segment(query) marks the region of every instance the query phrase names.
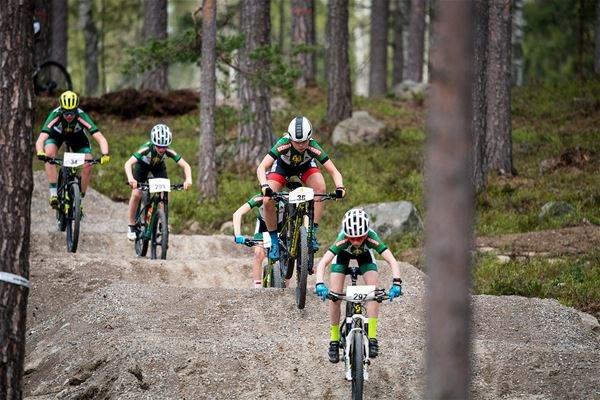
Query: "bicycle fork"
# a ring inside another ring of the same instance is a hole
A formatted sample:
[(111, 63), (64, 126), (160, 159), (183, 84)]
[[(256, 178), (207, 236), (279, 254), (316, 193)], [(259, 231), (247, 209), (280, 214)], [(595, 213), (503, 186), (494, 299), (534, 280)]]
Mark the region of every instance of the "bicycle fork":
[[(345, 371), (345, 377), (347, 381), (352, 381), (352, 351), (361, 351), (365, 354), (363, 367), (363, 377), (366, 382), (368, 379), (368, 365), (370, 364), (369, 355), (368, 337), (362, 327), (368, 322), (367, 318), (360, 314), (356, 314), (350, 317), (346, 317), (346, 325), (353, 327), (347, 334), (345, 339), (346, 345), (344, 349)], [(353, 349), (354, 345), (354, 335), (363, 335), (363, 349)], [(358, 326), (357, 325), (357, 320), (362, 320), (362, 326)]]

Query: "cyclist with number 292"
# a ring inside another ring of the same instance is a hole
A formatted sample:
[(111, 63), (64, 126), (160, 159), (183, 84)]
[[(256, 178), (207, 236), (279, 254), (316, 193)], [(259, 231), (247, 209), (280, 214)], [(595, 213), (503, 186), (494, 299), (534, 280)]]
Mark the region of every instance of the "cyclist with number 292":
[(131, 196), (129, 202), (128, 216), (129, 220), (127, 236), (128, 240), (133, 241), (136, 239), (136, 228), (135, 219), (138, 206), (142, 197), (142, 193), (138, 188), (138, 182), (146, 182), (150, 173), (155, 178), (168, 178), (166, 166), (164, 162), (165, 158), (172, 158), (183, 170), (185, 176), (183, 186), (184, 190), (188, 190), (192, 185), (192, 174), (190, 165), (176, 152), (169, 147), (172, 142), (172, 133), (169, 127), (164, 124), (157, 124), (151, 130), (150, 134), (151, 140), (145, 144), (126, 161), (124, 167), (128, 182), (132, 189)]
[[(312, 138), (312, 127), (310, 122), (306, 117), (298, 116), (291, 121), (285, 135), (277, 141), (269, 152), (260, 163), (257, 169), (257, 176), (261, 186), (261, 190), (264, 197), (265, 221), (273, 243), (278, 243), (277, 235), (276, 210), (275, 202), (270, 200), (271, 195), (280, 191), (286, 184), (289, 177), (298, 176), (305, 186), (311, 187), (317, 193), (326, 193), (326, 184), (324, 178), (317, 166), (316, 161), (320, 163), (332, 178), (336, 187), (336, 192), (340, 198), (345, 196), (346, 190), (343, 185), (343, 179), (341, 174), (317, 141)], [(318, 250), (319, 245), (316, 236), (324, 205), (322, 201), (316, 201), (314, 209), (314, 228), (311, 245), (314, 251)], [(279, 246), (272, 246), (269, 253), (269, 259), (279, 259)]]
[[(43, 125), (35, 145), (38, 159), (44, 161), (55, 158), (60, 147), (65, 143), (75, 153), (85, 153), (85, 160), (92, 160), (91, 147), (86, 132), (99, 144), (102, 155), (100, 159), (102, 166), (110, 161), (108, 142), (88, 114), (79, 108), (79, 97), (74, 91), (64, 91), (59, 98), (59, 106), (50, 112)], [(57, 171), (54, 165), (46, 163), (45, 170), (49, 185), (49, 203), (52, 208), (58, 208), (57, 185)], [(90, 164), (83, 165), (81, 184), (81, 194), (82, 201), (90, 183), (92, 168)]]
[[(388, 293), (390, 300), (402, 295), (400, 272), (398, 264), (393, 254), (375, 231), (369, 228), (369, 216), (363, 209), (355, 208), (346, 212), (343, 218), (342, 229), (335, 241), (319, 262), (316, 269), (316, 278), (315, 293), (325, 301), (329, 293), (329, 289), (323, 282), (325, 268), (333, 261), (330, 278), (331, 292), (342, 293), (346, 275), (350, 273), (348, 266), (352, 258), (358, 262), (359, 271), (367, 285), (378, 285), (378, 278), (377, 265), (372, 254), (372, 249), (382, 256), (392, 269), (393, 281)], [(340, 301), (334, 302), (330, 300), (329, 304), (331, 327), (330, 333), (329, 356), (330, 362), (335, 363), (339, 362), (340, 334)], [(369, 350), (370, 358), (376, 358), (379, 348), (377, 338), (377, 319), (379, 311), (379, 303), (370, 301), (367, 306)]]

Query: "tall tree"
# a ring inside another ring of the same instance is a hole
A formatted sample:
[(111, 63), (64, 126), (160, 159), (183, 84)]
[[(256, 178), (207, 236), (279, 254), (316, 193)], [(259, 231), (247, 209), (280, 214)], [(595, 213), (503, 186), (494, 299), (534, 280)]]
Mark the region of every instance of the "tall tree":
[(352, 95), (350, 75), (350, 66), (348, 50), (348, 40), (349, 36), (348, 27), (349, 9), (348, 0), (329, 0), (328, 7), (328, 46), (327, 50), (328, 58), (328, 90), (327, 121), (331, 124), (336, 124), (341, 121), (352, 116)]
[(517, 86), (523, 86), (524, 55), (523, 52), (523, 44), (524, 26), (525, 24), (523, 12), (523, 0), (513, 0), (512, 21), (512, 39), (511, 37), (512, 45), (512, 70), (511, 74), (512, 78), (512, 85)]
[(600, 0), (596, 0), (596, 10), (594, 27), (595, 31), (595, 41), (594, 62), (594, 70), (595, 74), (600, 75)]
[(79, 7), (79, 14), (81, 26), (83, 31), (85, 46), (84, 55), (85, 63), (85, 93), (89, 96), (94, 96), (98, 94), (99, 82), (99, 51), (98, 42), (99, 34), (93, 18), (93, 0), (80, 0)]
[(510, 77), (511, 61), (511, 0), (497, 0), (489, 2), (489, 37), (487, 67), (487, 113), (486, 166), (488, 171), (496, 171), (503, 175), (509, 175), (513, 174), (512, 155), (512, 134), (510, 109), (511, 99), (510, 95), (511, 81)]
[(202, 198), (212, 200), (217, 197), (215, 149), (215, 115), (216, 75), (216, 0), (203, 0), (202, 37), (201, 72), (201, 85), (200, 116), (201, 126), (200, 149), (198, 183)]
[[(144, 2), (144, 19), (142, 31), (142, 37), (145, 43), (152, 40), (159, 40), (167, 38), (168, 19), (167, 0), (153, 0)], [(168, 68), (166, 64), (162, 64), (145, 73), (142, 78), (141, 88), (150, 90), (163, 91), (168, 90)]]
[(371, 4), (371, 24), (370, 47), (371, 54), (370, 61), (369, 84), (369, 96), (382, 96), (386, 94), (387, 90), (387, 63), (388, 33), (388, 24), (389, 4), (389, 0), (373, 0)]
[(473, 180), (476, 192), (478, 192), (484, 189), (486, 185), (487, 171), (485, 163), (486, 159), (485, 153), (486, 147), (487, 111), (487, 59), (488, 37), (488, 0), (476, 0), (474, 3), (474, 54), (473, 77), (473, 114), (472, 125), (474, 149), (473, 166)]
[(241, 31), (244, 36), (244, 44), (239, 53), (239, 60), (240, 72), (238, 76), (238, 91), (242, 109), (240, 129), (238, 136), (238, 160), (241, 165), (256, 165), (268, 151), (273, 141), (269, 88), (259, 75), (267, 69), (267, 61), (262, 58), (253, 57), (253, 52), (266, 46), (270, 46), (270, 0), (246, 0), (241, 2), (241, 10), (240, 21)]
[(410, 27), (408, 49), (408, 60), (407, 65), (406, 78), (416, 82), (421, 82), (423, 79), (423, 71), (425, 36), (425, 18), (427, 6), (427, 0), (412, 0), (411, 4), (410, 21)]
[(0, 18), (0, 82), (2, 89), (0, 99), (0, 141), (0, 157), (3, 166), (0, 170), (0, 181), (2, 185), (0, 192), (0, 210), (2, 210), (2, 222), (0, 226), (0, 298), (0, 398), (11, 400), (22, 399), (22, 382), (25, 353), (26, 311), (28, 294), (31, 198), (33, 183), (31, 164), (32, 135), (34, 114), (33, 105), (32, 69), (33, 37), (32, 23), (33, 19), (33, 0), (3, 0)]
[(52, 31), (53, 26), (52, 15), (52, 6), (48, 0), (34, 0), (34, 14), (40, 25), (40, 31), (35, 40), (35, 50), (34, 55), (36, 62), (40, 63), (50, 58), (51, 54), (53, 32)]
[[(300, 45), (315, 46), (316, 42), (315, 17), (315, 0), (292, 0), (292, 43), (295, 45)], [(314, 51), (304, 51), (296, 54), (296, 63), (301, 72), (300, 76), (296, 82), (296, 87), (301, 88), (308, 86), (316, 86), (316, 59)]]
[(392, 73), (392, 85), (395, 86), (403, 81), (404, 60), (404, 28), (406, 16), (406, 8), (407, 0), (395, 0), (395, 6), (393, 14), (393, 40), (392, 44), (393, 48)]
[(67, 54), (68, 42), (68, 0), (52, 0), (52, 28), (51, 51), (51, 59), (60, 63), (66, 67), (68, 64)]
[(438, 1), (433, 23), (434, 45), (431, 54), (431, 91), (428, 118), (428, 136), (426, 152), (426, 196), (427, 214), (425, 248), (429, 281), (427, 304), (427, 379), (425, 399), (468, 399), (470, 376), (470, 321), (471, 253), (473, 246), (473, 187), (470, 178), (472, 174), (472, 145), (471, 126), (472, 92), (472, 2)]

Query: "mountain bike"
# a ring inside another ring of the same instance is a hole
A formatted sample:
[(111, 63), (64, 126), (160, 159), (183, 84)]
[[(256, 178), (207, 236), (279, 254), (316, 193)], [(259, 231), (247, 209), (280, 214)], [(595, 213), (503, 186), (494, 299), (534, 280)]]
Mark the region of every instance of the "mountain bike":
[(84, 153), (77, 153), (65, 152), (62, 158), (46, 158), (45, 161), (51, 164), (60, 166), (57, 184), (57, 195), (59, 204), (56, 213), (57, 223), (59, 231), (66, 231), (67, 248), (68, 252), (76, 252), (78, 245), (80, 227), (80, 223), (82, 215), (81, 196), (81, 185), (80, 168), (85, 164), (95, 165), (99, 163), (100, 159), (86, 160)]
[(147, 183), (138, 182), (138, 189), (142, 190), (142, 198), (136, 212), (135, 224), (136, 228), (135, 251), (138, 256), (142, 257), (146, 256), (149, 244), (151, 251), (151, 259), (166, 259), (168, 247), (169, 232), (168, 227), (168, 193), (172, 190), (183, 190), (183, 184), (170, 184), (170, 180), (166, 178), (150, 178)]
[[(72, 82), (71, 77), (64, 66), (58, 62), (49, 60), (39, 63), (34, 59), (33, 73), (34, 89), (36, 95), (41, 95), (54, 96), (68, 90), (72, 90)], [(41, 26), (40, 21), (36, 18), (34, 18), (33, 27), (35, 40), (37, 41), (41, 33)]]
[(290, 279), (293, 274), (295, 264), (297, 282), (296, 293), (296, 304), (299, 309), (304, 309), (306, 300), (307, 279), (314, 266), (314, 250), (311, 244), (314, 231), (314, 202), (316, 197), (321, 201), (338, 198), (335, 192), (324, 194), (315, 194), (312, 188), (301, 186), (288, 193), (284, 192), (275, 193), (272, 197), (275, 201), (284, 203), (284, 210), (282, 228), (279, 233), (280, 245), (280, 263), (285, 279)]
[(352, 285), (346, 287), (346, 293), (337, 293), (331, 292), (327, 297), (333, 301), (346, 300), (346, 308), (345, 315), (340, 324), (341, 341), (340, 345), (343, 350), (344, 357), (345, 379), (352, 382), (352, 400), (359, 400), (363, 398), (363, 391), (364, 381), (368, 379), (368, 366), (370, 366), (368, 333), (368, 319), (364, 314), (367, 302), (372, 301), (380, 302), (389, 298), (383, 289), (378, 289), (373, 285), (356, 285), (359, 267), (351, 267)]
[[(262, 278), (262, 288), (285, 288), (285, 277), (279, 261), (272, 260), (268, 257), (266, 257), (267, 263), (263, 265)], [(262, 240), (257, 240), (253, 238), (245, 238), (244, 244), (249, 247), (258, 246), (264, 247), (267, 253), (272, 244), (269, 233), (264, 231)]]

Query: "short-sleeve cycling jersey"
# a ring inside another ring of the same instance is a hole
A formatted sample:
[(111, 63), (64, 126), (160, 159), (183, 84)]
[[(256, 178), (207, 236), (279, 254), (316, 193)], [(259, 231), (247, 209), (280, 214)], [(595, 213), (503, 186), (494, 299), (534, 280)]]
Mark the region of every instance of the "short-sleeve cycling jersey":
[(304, 165), (311, 162), (314, 158), (322, 164), (323, 164), (329, 160), (327, 153), (323, 150), (317, 141), (313, 139), (309, 139), (309, 146), (305, 151), (301, 152), (297, 151), (292, 145), (289, 135), (286, 134), (276, 142), (269, 152), (269, 154), (276, 160), (280, 160), (284, 163), (292, 167), (296, 167)]
[(379, 254), (383, 253), (384, 251), (388, 249), (387, 245), (383, 242), (377, 233), (371, 229), (369, 229), (367, 237), (360, 246), (356, 247), (352, 245), (342, 230), (339, 233), (335, 243), (330, 246), (329, 250), (337, 256), (338, 255), (343, 252), (347, 252), (354, 256), (357, 256), (370, 250), (374, 250)]
[(41, 131), (51, 135), (55, 134), (64, 136), (64, 140), (68, 140), (69, 135), (75, 135), (87, 132), (92, 135), (100, 130), (98, 128), (88, 114), (78, 108), (77, 111), (77, 118), (69, 124), (62, 117), (61, 107), (57, 107), (47, 117), (42, 127)]
[(162, 154), (158, 153), (155, 146), (152, 142), (148, 141), (132, 155), (135, 158), (141, 163), (148, 165), (150, 167), (155, 167), (159, 165), (164, 162), (165, 158), (169, 158), (173, 159), (176, 163), (182, 158), (179, 154), (170, 148), (169, 148)]

